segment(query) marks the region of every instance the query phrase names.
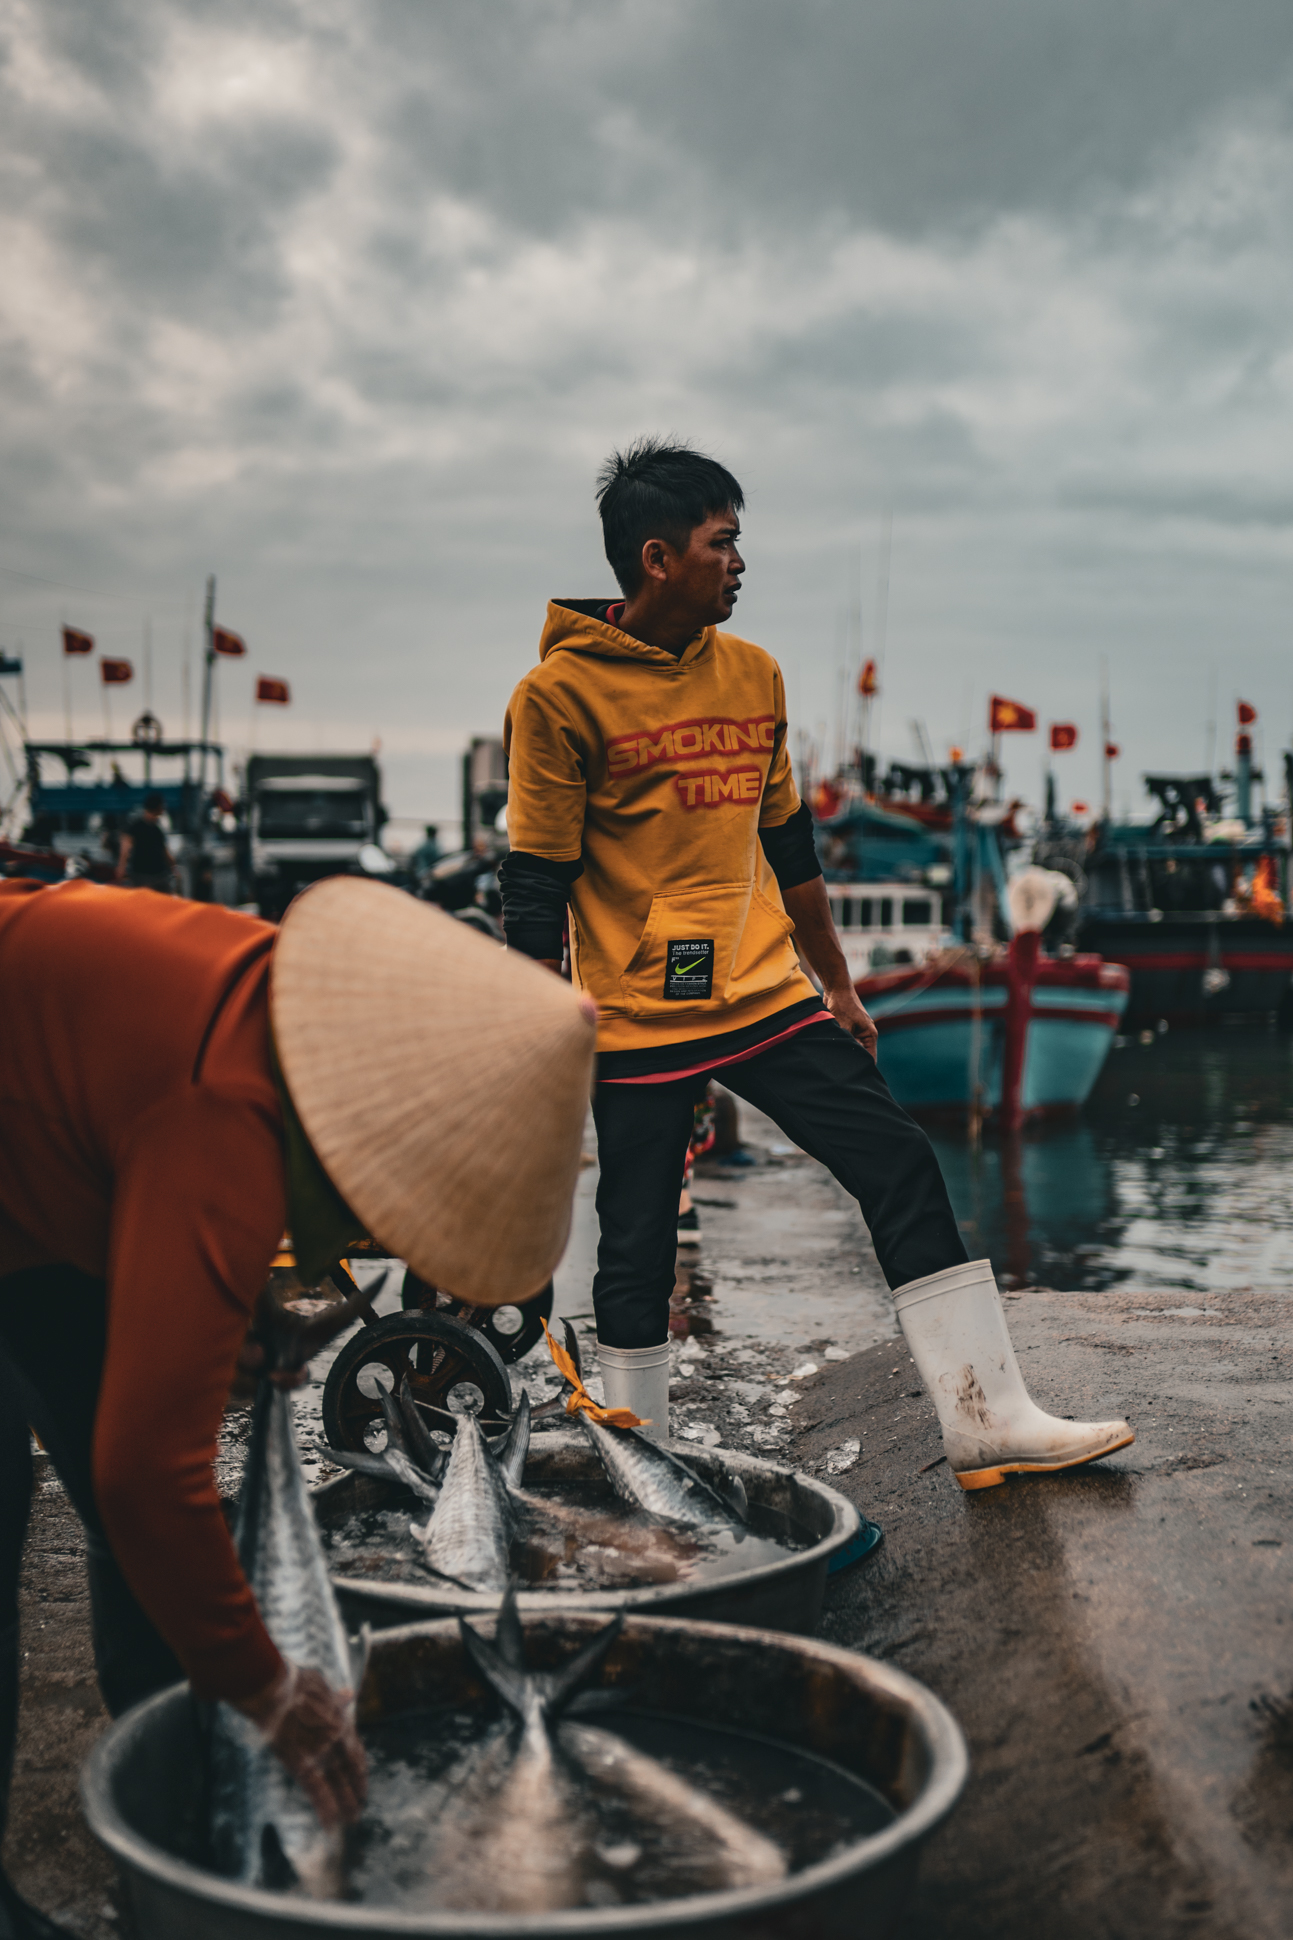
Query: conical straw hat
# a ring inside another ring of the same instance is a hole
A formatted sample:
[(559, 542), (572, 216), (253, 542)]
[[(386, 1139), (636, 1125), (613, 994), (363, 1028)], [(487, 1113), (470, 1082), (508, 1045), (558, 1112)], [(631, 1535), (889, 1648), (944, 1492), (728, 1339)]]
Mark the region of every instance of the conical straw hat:
[(531, 1296), (545, 1284), (566, 1245), (591, 1079), (595, 1028), (570, 986), (531, 960), (507, 952), (466, 925), (388, 885), (338, 876), (312, 886), (291, 904), (275, 946), (271, 972), (271, 1018), (280, 1065), (302, 1125), (326, 1173), (371, 1236), (425, 1280), (470, 1302), (494, 1305)]

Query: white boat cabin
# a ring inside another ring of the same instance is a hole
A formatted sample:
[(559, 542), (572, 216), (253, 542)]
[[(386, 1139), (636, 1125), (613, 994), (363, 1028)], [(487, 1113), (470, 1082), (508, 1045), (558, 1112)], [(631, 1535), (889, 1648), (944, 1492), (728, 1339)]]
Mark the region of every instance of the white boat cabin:
[(885, 969), (922, 963), (931, 952), (944, 946), (949, 938), (942, 919), (942, 895), (940, 890), (904, 882), (826, 882), (827, 895), (850, 974), (854, 980)]

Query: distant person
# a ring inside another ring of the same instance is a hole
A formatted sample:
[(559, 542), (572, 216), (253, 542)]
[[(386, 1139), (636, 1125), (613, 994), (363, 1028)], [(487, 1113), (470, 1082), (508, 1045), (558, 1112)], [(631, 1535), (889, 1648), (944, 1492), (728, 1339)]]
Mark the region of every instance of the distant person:
[[(667, 1433), (669, 1300), (675, 1283), (680, 1181), (697, 1105), (713, 1077), (765, 1113), (858, 1199), (912, 1356), (937, 1408), (949, 1464), (964, 1489), (992, 1486), (1008, 1471), (1067, 1468), (1110, 1453), (1134, 1439), (1125, 1421), (1077, 1422), (1045, 1414), (1027, 1397), (989, 1260), (969, 1261), (930, 1139), (894, 1101), (875, 1061), (876, 1028), (859, 999), (838, 941), (815, 849), (812, 814), (797, 794), (788, 753), (784, 685), (778, 664), (762, 649), (725, 630), (746, 568), (738, 548), (743, 490), (723, 465), (683, 445), (647, 438), (609, 460), (599, 480), (605, 551), (622, 596), (551, 601), (535, 667), (515, 689), (505, 724), (510, 852), (499, 869), (508, 944), (559, 971), (568, 915), (573, 980), (598, 1003), (598, 1074), (592, 1103), (598, 1138), (600, 1243), (593, 1295), (605, 1396)], [(798, 963), (796, 943), (821, 982), (820, 994)]]
[(178, 887), (178, 873), (168, 847), (161, 819), (165, 809), (164, 797), (155, 791), (146, 796), (141, 814), (131, 819), (121, 838), (115, 873), (117, 880), (131, 887), (150, 889), (165, 894), (174, 894)]
[(424, 839), (412, 852), (409, 858), (408, 867), (415, 881), (430, 871), (441, 858), (441, 850), (438, 839), (438, 825), (427, 824), (425, 828)]

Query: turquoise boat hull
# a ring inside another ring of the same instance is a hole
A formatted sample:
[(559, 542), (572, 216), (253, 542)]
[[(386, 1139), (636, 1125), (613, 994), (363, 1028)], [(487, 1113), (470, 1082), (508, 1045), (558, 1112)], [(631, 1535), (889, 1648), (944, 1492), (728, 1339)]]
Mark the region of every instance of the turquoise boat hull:
[[(998, 1111), (1001, 1101), (1009, 989), (1004, 958), (976, 964), (959, 952), (948, 952), (938, 964), (861, 978), (856, 989), (879, 1028), (878, 1064), (897, 1101), (913, 1111)], [(1091, 1093), (1127, 1006), (1129, 978), (1126, 968), (1087, 954), (1040, 961), (1030, 995), (1020, 1094), (1024, 1114), (1031, 1116), (1077, 1111)]]

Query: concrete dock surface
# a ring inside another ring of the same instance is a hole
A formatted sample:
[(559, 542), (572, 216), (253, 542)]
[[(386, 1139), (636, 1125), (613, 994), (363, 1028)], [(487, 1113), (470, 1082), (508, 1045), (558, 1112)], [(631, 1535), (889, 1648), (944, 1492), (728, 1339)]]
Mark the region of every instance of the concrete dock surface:
[[(1012, 1330), (1034, 1398), (1064, 1415), (1130, 1415), (1138, 1442), (1099, 1467), (964, 1495), (942, 1462), (937, 1424), (900, 1339), (856, 1208), (823, 1171), (761, 1125), (751, 1127), (758, 1166), (699, 1180), (704, 1249), (679, 1275), (679, 1318), (695, 1331), (678, 1345), (673, 1426), (680, 1439), (744, 1448), (824, 1474), (884, 1526), (884, 1546), (830, 1584), (822, 1630), (830, 1639), (895, 1663), (931, 1685), (963, 1723), (973, 1772), (959, 1808), (928, 1848), (907, 1934), (919, 1940), (1212, 1936), (1246, 1940), (1293, 1933), (1293, 1531), (1290, 1525), (1291, 1305), (1263, 1293), (1021, 1292), (1006, 1297)], [(94, 1684), (79, 1528), (55, 1478), (42, 1474), (24, 1568), (24, 1709), (6, 1862), (28, 1896), (90, 1940), (133, 1931), (110, 1866), (81, 1823), (76, 1793), (78, 1767), (105, 1721)], [(593, 1232), (591, 1169), (581, 1180), (574, 1240), (558, 1282), (559, 1310), (587, 1315)], [(541, 1387), (545, 1370), (532, 1359), (526, 1375)]]
[(973, 1771), (957, 1812), (928, 1848), (908, 1933), (915, 1940), (1210, 1936), (1247, 1940), (1293, 1933), (1293, 1520), (1290, 1324), (1286, 1301), (1229, 1294), (1222, 1313), (1198, 1313), (1199, 1301), (1130, 1293), (1062, 1294), (1032, 1290), (1006, 1300), (1020, 1360), (1036, 1400), (1058, 1412), (1099, 1418), (1124, 1411), (1138, 1427), (1137, 1443), (1101, 1465), (1052, 1477), (1015, 1477), (1000, 1487), (966, 1495), (948, 1474), (932, 1414), (901, 1341), (876, 1346), (807, 1380), (792, 1459), (809, 1468), (861, 1427), (861, 1459), (834, 1483), (884, 1526), (885, 1542), (872, 1558), (831, 1582), (823, 1630), (830, 1639), (899, 1665), (932, 1687), (957, 1714), (970, 1744)]

